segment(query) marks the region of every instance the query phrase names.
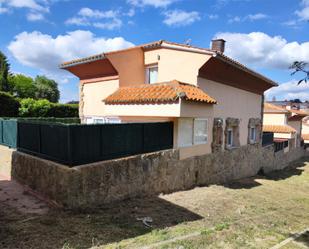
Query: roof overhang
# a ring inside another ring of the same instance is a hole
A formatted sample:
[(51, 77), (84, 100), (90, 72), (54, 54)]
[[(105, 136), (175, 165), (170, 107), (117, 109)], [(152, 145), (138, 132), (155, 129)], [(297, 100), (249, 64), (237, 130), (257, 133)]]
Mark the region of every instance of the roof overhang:
[(225, 84), (234, 87), (247, 91), (262, 95), (265, 91), (277, 85), (278, 84), (257, 73), (223, 55), (216, 53), (199, 69), (199, 76), (207, 79)]
[(302, 121), (302, 119), (307, 115), (293, 115), (295, 116), (290, 116), (288, 119), (288, 121)]
[(72, 62), (64, 64), (63, 64), (59, 67), (68, 71), (80, 78), (82, 80), (84, 79), (95, 78), (111, 76), (115, 76), (119, 74), (118, 73), (117, 71), (109, 60), (103, 55), (102, 56), (92, 57), (88, 57), (84, 59), (81, 61)]

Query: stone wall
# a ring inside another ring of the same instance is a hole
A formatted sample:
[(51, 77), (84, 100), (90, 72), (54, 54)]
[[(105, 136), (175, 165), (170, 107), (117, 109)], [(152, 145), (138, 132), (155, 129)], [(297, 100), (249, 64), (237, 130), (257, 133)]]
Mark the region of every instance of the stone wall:
[(69, 208), (79, 208), (92, 207), (103, 204), (132, 197), (153, 195), (172, 192), (210, 184), (220, 184), (242, 178), (256, 175), (262, 167), (265, 172), (284, 168), (291, 162), (305, 155), (305, 151), (299, 148), (287, 153), (274, 153), (273, 145), (263, 148), (259, 145), (249, 145), (236, 149), (188, 158), (183, 160), (179, 160), (179, 150), (173, 150), (163, 151), (102, 162), (70, 168), (56, 163), (18, 152), (13, 152), (12, 165), (12, 177), (38, 191)]

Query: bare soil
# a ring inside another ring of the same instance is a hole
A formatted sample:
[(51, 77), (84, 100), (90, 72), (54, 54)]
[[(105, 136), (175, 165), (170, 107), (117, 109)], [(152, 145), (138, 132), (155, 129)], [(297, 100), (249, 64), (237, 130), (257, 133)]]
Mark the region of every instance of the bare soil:
[[(132, 199), (91, 210), (69, 211), (51, 208), (42, 213), (29, 213), (11, 205), (9, 201), (2, 197), (4, 191), (0, 191), (0, 248), (20, 249), (39, 248), (139, 248), (252, 248), (269, 248), (309, 227), (309, 164), (305, 161), (295, 162), (295, 168), (274, 173), (267, 176), (259, 176), (242, 180), (223, 186), (213, 185), (156, 197), (140, 199)], [(289, 243), (282, 248), (303, 248), (309, 247), (309, 236), (306, 234)], [(145, 226), (138, 218), (151, 217), (153, 221), (150, 228)], [(4, 184), (6, 180), (0, 180), (0, 187)], [(185, 239), (177, 239), (185, 235)]]

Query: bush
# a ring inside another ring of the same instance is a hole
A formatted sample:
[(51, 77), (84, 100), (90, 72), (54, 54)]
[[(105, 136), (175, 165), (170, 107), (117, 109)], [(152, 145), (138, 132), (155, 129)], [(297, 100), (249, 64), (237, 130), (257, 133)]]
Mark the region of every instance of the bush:
[(48, 100), (43, 99), (39, 100), (35, 100), (31, 98), (26, 98), (28, 99), (22, 99), (20, 102), (21, 106), (19, 109), (19, 116), (22, 117), (46, 117), (48, 112), (52, 105)]
[(34, 99), (28, 98), (26, 99), (22, 99), (20, 102), (21, 106), (19, 109), (19, 116), (22, 117), (44, 117), (65, 118), (78, 117), (78, 105), (74, 104), (56, 104), (52, 103), (45, 99), (36, 100)]
[(79, 115), (79, 108), (77, 104), (53, 104), (49, 110), (47, 114), (50, 117), (52, 117), (67, 118), (72, 117), (78, 117)]
[(18, 112), (20, 105), (20, 103), (14, 97), (9, 94), (4, 92), (0, 92), (0, 117), (14, 117), (18, 116)]

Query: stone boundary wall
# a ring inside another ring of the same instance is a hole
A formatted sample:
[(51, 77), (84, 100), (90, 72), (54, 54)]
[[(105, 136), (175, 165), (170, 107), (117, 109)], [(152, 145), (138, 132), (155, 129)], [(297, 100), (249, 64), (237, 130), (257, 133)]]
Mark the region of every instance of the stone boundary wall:
[(82, 208), (93, 207), (111, 202), (133, 197), (154, 195), (188, 189), (198, 186), (203, 186), (211, 184), (221, 184), (242, 178), (254, 176), (263, 168), (264, 172), (268, 172), (285, 168), (293, 161), (305, 156), (307, 152), (301, 147), (287, 153), (274, 153), (274, 146), (263, 147), (259, 145), (247, 145), (237, 149), (188, 158), (183, 160), (179, 160), (179, 150), (169, 150), (90, 164), (72, 168), (19, 152), (14, 152), (12, 159), (12, 178), (26, 185), (68, 208)]

